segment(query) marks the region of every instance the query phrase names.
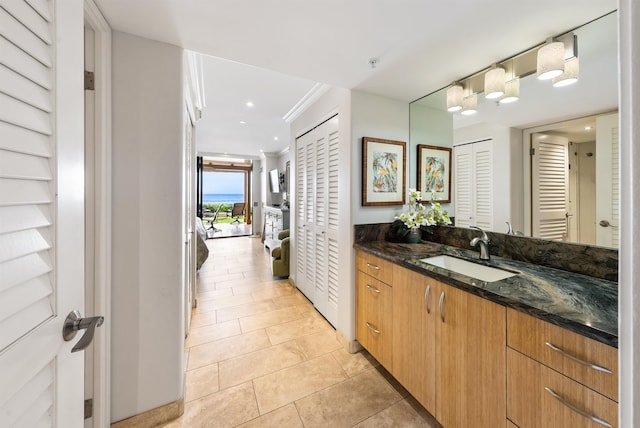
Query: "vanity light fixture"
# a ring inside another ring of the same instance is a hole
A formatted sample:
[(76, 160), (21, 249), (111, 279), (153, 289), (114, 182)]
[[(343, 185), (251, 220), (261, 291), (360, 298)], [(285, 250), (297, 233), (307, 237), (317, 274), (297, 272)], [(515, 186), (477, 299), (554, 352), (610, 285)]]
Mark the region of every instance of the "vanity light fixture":
[(537, 51), (537, 75), (539, 80), (548, 80), (558, 76), (564, 72), (565, 52), (564, 43), (550, 40)]
[(485, 74), (484, 79), (484, 86), (485, 98), (490, 99), (495, 99), (500, 97), (504, 95), (505, 91), (505, 69), (501, 67), (494, 64), (490, 70)]
[(579, 71), (579, 62), (578, 57), (574, 57), (566, 60), (564, 68), (564, 72), (559, 76), (553, 78), (552, 81), (554, 87), (561, 87), (570, 85), (575, 83), (578, 81)]
[(520, 86), (519, 81), (519, 77), (515, 77), (505, 83), (505, 92), (503, 97), (499, 101), (500, 104), (506, 104), (514, 102), (519, 99), (519, 92)]
[(451, 87), (447, 89), (447, 110), (450, 112), (457, 112), (463, 109), (463, 86), (458, 83), (454, 82)]
[(476, 95), (475, 93), (468, 96), (463, 99), (461, 114), (464, 115), (472, 115), (476, 113), (477, 111), (477, 93)]

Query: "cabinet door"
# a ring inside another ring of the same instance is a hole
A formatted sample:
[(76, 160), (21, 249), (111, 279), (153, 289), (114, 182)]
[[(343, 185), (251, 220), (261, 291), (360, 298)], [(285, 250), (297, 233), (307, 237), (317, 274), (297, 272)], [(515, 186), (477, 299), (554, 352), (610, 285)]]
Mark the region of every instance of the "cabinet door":
[[(508, 368), (508, 417), (521, 428), (579, 428), (611, 426), (617, 427), (617, 403), (613, 401), (510, 348), (507, 348)], [(596, 418), (602, 422), (595, 422), (591, 417)]]
[(489, 301), (441, 283), (442, 290), (438, 298), (437, 345), (438, 343), (437, 408), (436, 417), (441, 424), (448, 428), (477, 426), (482, 427), (504, 426), (506, 417), (506, 308)]
[(356, 319), (356, 337), (362, 346), (388, 370), (392, 371), (392, 307), (393, 301), (391, 287), (357, 270)]
[(394, 264), (393, 271), (393, 375), (430, 413), (435, 414), (436, 395), (436, 343), (435, 338), (437, 310), (437, 299), (440, 288), (438, 282), (428, 277), (398, 266)]

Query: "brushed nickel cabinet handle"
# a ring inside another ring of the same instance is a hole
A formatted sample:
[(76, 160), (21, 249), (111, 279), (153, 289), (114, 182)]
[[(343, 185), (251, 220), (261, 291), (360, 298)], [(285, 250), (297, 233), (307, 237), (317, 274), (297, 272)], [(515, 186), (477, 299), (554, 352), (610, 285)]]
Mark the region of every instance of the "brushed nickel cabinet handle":
[(569, 354), (556, 346), (549, 342), (545, 342), (545, 345), (567, 358), (573, 361), (578, 363), (589, 367), (595, 370), (610, 374), (612, 374), (611, 370), (601, 366), (588, 362)]
[(371, 286), (372, 285), (367, 285), (367, 288), (371, 291), (376, 293), (380, 293), (381, 291), (375, 287)]
[(377, 334), (379, 334), (382, 332), (376, 328), (371, 324), (369, 322), (365, 322), (366, 326), (372, 331)]
[(445, 322), (444, 305), (445, 294), (442, 290), (439, 302), (440, 317), (442, 322), (444, 323)]
[(564, 400), (560, 395), (555, 392), (550, 388), (545, 386), (545, 390), (564, 405), (573, 411), (581, 415), (590, 420), (606, 427), (613, 428), (611, 424), (606, 421), (595, 416), (591, 415), (583, 410), (572, 405)]
[(372, 268), (370, 269), (380, 270), (380, 267), (367, 262), (367, 267)]
[(429, 285), (427, 285), (425, 292), (425, 302), (427, 314), (430, 314), (430, 299), (429, 301), (430, 296), (430, 292), (431, 286)]

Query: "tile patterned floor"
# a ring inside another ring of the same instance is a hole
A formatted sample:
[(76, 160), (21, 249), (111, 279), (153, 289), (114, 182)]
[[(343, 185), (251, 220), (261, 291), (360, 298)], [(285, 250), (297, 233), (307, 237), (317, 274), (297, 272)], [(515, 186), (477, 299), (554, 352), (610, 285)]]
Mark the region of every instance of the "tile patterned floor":
[(242, 237), (206, 241), (211, 254), (199, 273), (198, 308), (194, 310), (191, 327), (185, 346), (188, 362), (186, 382), (185, 413), (180, 419), (167, 424), (166, 428), (233, 427), (285, 428), (304, 427), (421, 427), (434, 428), (439, 426), (427, 412), (365, 351), (349, 355), (336, 339), (335, 331), (302, 294), (286, 280), (274, 280), (270, 271), (270, 257), (258, 238)]

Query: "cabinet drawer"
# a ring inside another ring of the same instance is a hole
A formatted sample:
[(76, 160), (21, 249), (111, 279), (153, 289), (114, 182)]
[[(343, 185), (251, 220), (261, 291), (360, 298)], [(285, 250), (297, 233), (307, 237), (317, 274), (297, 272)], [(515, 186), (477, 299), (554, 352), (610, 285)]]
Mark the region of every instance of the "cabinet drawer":
[(617, 349), (520, 312), (509, 309), (507, 319), (507, 344), (511, 347), (612, 399), (618, 402), (617, 359)]
[[(507, 418), (521, 428), (581, 428), (592, 427), (617, 426), (617, 403), (598, 393), (576, 382), (512, 349), (507, 348)], [(599, 419), (600, 423), (589, 418), (591, 417)]]
[(388, 261), (364, 252), (358, 251), (356, 253), (356, 264), (357, 269), (387, 284), (392, 284), (392, 270), (393, 264)]
[(357, 275), (356, 314), (356, 337), (360, 344), (365, 348), (388, 370), (392, 370), (392, 349), (393, 345), (392, 338), (392, 288), (358, 270)]

